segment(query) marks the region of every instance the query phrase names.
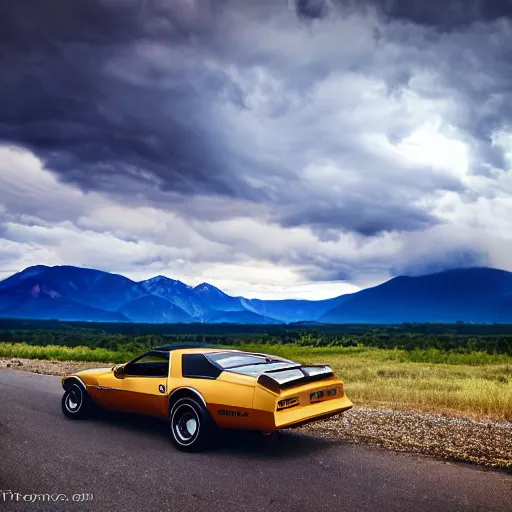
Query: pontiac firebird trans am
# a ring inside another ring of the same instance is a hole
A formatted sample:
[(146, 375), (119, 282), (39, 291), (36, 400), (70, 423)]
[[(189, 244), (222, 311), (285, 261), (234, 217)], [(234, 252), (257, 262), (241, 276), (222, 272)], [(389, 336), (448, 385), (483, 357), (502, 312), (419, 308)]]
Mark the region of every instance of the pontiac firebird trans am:
[(302, 365), (286, 359), (264, 354), (199, 346), (170, 345), (151, 350), (127, 363), (109, 368), (85, 370), (63, 377), (62, 384), (65, 391), (62, 401), (62, 410), (66, 417), (80, 419), (88, 417), (96, 406), (112, 410), (137, 413), (169, 419), (171, 438), (177, 448), (184, 451), (197, 451), (205, 448), (212, 440), (216, 429), (246, 429), (270, 433), (280, 429), (298, 426), (344, 412), (354, 405), (344, 394), (343, 382), (334, 375), (330, 367), (325, 365)]

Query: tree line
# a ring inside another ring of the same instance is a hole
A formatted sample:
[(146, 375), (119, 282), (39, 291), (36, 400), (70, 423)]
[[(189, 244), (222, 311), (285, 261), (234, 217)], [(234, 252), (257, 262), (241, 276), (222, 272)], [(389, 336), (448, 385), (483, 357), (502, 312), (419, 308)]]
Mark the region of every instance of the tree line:
[(188, 342), (235, 346), (246, 343), (279, 344), (290, 344), (315, 347), (335, 347), (364, 346), (388, 349), (398, 348), (408, 351), (433, 348), (440, 350), (465, 352), (480, 351), (492, 354), (512, 354), (512, 325), (494, 324), (490, 325), (474, 324), (405, 324), (385, 326), (381, 325), (284, 325), (260, 326), (222, 324), (218, 325), (198, 324), (99, 324), (83, 322), (68, 322), (0, 319), (0, 342), (24, 342), (34, 345), (82, 346), (135, 352), (179, 342)]

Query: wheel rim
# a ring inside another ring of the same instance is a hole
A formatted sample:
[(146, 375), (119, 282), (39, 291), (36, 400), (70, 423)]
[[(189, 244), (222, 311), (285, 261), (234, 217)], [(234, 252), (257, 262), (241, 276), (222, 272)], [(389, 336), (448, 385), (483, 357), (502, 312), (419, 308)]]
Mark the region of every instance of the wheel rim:
[(83, 400), (82, 396), (82, 392), (79, 386), (73, 385), (71, 389), (69, 390), (65, 400), (65, 405), (67, 410), (72, 414), (76, 413), (80, 410)]
[(175, 440), (182, 445), (189, 445), (194, 442), (198, 435), (200, 427), (200, 423), (198, 415), (192, 406), (186, 404), (182, 404), (173, 411), (172, 420), (172, 429)]
[(187, 432), (190, 436), (191, 437), (195, 434), (198, 425), (196, 420), (194, 419), (196, 418), (191, 418), (187, 420), (185, 424), (185, 428)]
[(190, 413), (185, 414), (179, 419), (177, 427), (177, 432), (182, 440), (187, 441), (196, 433), (197, 429), (197, 421)]

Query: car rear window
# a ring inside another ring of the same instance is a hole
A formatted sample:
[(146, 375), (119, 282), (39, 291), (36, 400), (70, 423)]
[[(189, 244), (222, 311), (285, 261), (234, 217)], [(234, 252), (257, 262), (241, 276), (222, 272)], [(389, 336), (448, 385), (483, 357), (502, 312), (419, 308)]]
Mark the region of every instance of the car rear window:
[(264, 364), (268, 361), (262, 356), (244, 355), (246, 354), (238, 355), (240, 354), (223, 353), (218, 354), (208, 354), (208, 358), (216, 363), (223, 369), (231, 369), (236, 367), (243, 366), (258, 364)]
[(275, 370), (292, 366), (297, 366), (297, 363), (281, 358), (274, 356), (268, 356), (256, 354), (235, 354), (227, 353), (215, 353), (207, 354), (207, 358), (224, 370), (250, 375), (257, 376), (264, 372), (271, 370)]

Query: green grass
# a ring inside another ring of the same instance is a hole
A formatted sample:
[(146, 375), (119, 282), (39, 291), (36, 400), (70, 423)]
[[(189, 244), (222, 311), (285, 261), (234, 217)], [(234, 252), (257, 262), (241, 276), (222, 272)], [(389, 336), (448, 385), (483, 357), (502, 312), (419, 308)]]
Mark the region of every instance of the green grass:
[[(482, 352), (463, 353), (438, 351), (434, 349), (413, 351), (376, 349), (364, 347), (328, 347), (316, 348), (291, 345), (261, 345), (247, 344), (237, 348), (274, 354), (304, 363), (328, 363), (344, 382), (346, 392), (356, 405), (364, 407), (384, 407), (396, 409), (418, 410), (512, 421), (512, 357), (505, 355), (494, 355)], [(35, 346), (18, 343), (0, 343), (0, 357), (8, 357), (114, 363), (125, 362), (138, 354), (83, 347)]]
[(48, 360), (88, 362), (103, 362), (122, 363), (138, 355), (133, 353), (113, 351), (101, 348), (92, 349), (87, 347), (80, 346), (74, 347), (69, 347), (53, 345), (41, 346), (35, 346), (24, 343), (10, 343), (0, 342), (0, 357), (9, 357)]

